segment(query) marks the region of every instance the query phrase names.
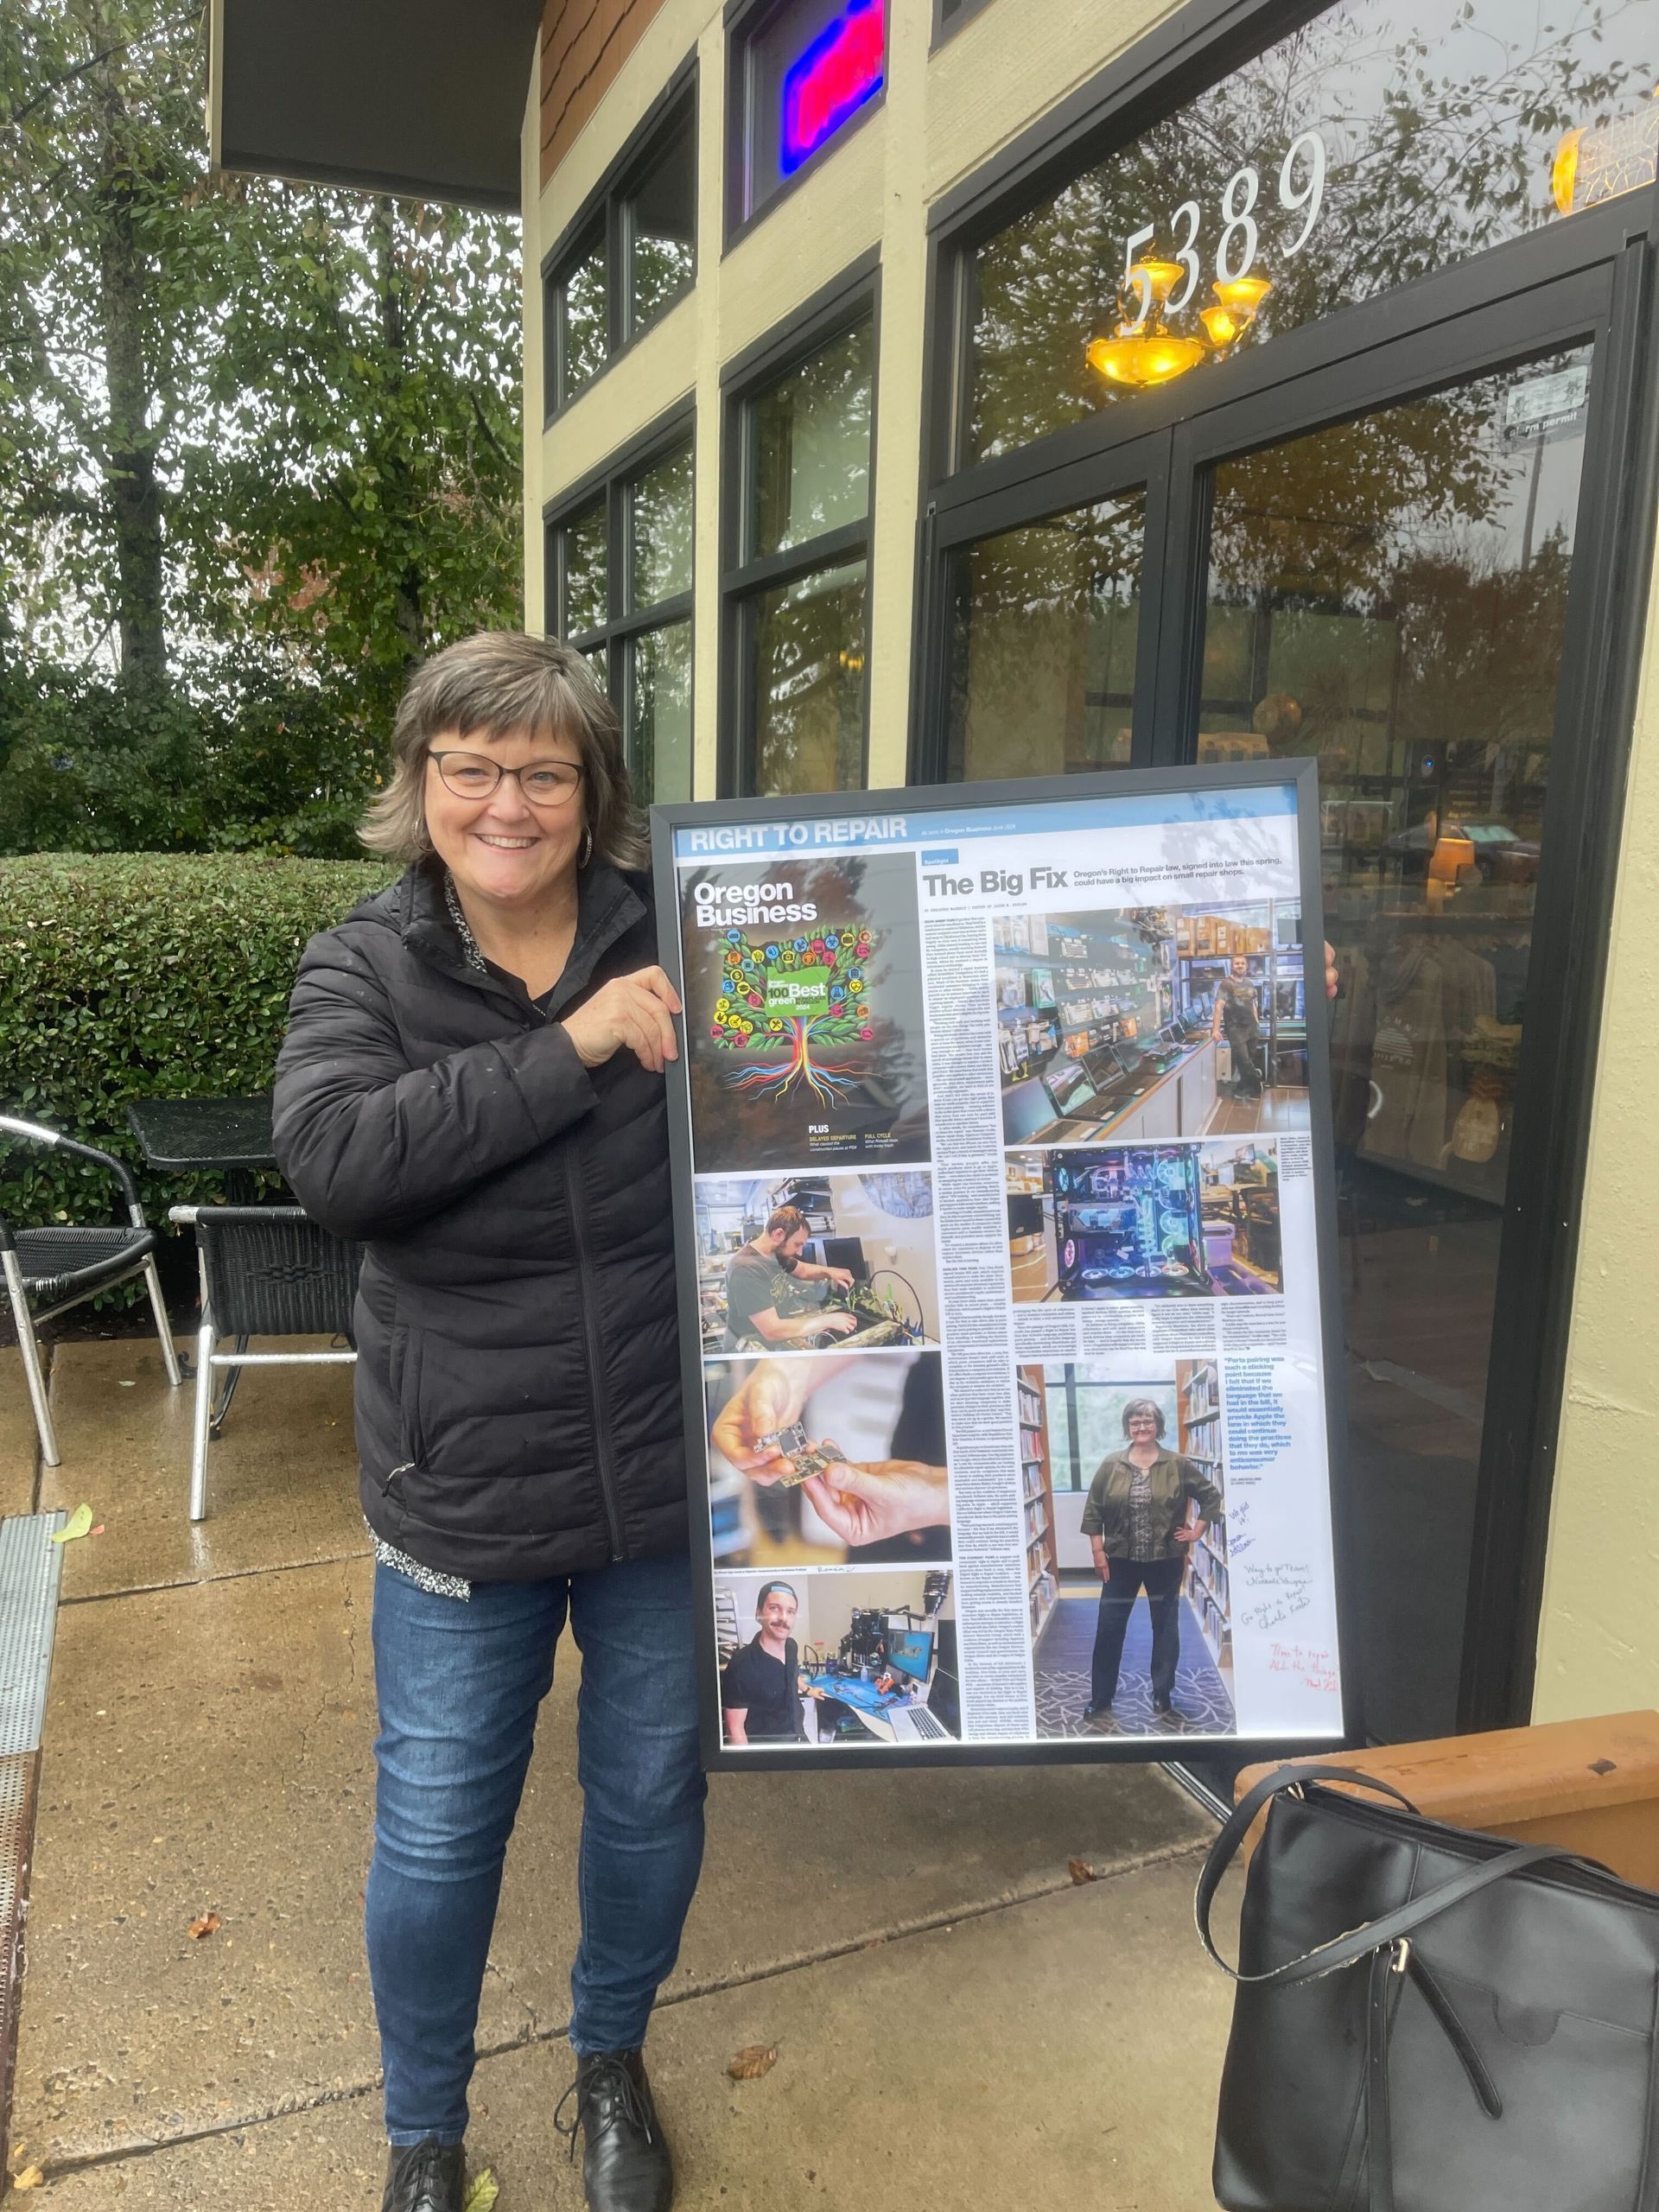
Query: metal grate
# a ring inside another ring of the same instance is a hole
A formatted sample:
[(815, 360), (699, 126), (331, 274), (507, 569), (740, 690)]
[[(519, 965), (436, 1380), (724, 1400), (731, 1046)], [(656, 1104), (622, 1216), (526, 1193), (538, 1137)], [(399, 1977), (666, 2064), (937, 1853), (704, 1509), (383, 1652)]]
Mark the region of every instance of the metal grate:
[(39, 1750), (53, 1645), (63, 1548), (49, 1541), (53, 1532), (63, 1525), (66, 1517), (60, 1510), (0, 1520), (0, 1758)]

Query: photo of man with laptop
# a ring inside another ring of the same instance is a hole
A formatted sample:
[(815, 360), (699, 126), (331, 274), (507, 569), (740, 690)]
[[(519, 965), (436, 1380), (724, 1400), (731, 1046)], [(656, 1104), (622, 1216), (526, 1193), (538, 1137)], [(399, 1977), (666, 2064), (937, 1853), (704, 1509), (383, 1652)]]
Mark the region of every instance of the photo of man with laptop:
[[(715, 1577), (717, 1625), (721, 1643), (722, 1732), (728, 1745), (914, 1745), (961, 1738), (961, 1722), (954, 1577), (948, 1568), (919, 1573), (798, 1573), (784, 1584), (776, 1578), (719, 1572)], [(773, 1700), (765, 1693), (774, 1675), (785, 1694)], [(755, 1633), (741, 1641), (749, 1623)]]

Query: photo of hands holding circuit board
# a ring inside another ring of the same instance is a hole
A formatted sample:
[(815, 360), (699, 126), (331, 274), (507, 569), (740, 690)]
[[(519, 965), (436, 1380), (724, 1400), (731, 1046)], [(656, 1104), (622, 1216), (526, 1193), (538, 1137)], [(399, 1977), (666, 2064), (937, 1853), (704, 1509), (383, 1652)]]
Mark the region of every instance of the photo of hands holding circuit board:
[(713, 1554), (717, 1567), (770, 1568), (865, 1563), (946, 1563), (952, 1557), (940, 1353), (917, 1350), (862, 1358), (854, 1353), (734, 1359), (710, 1363), (706, 1371)]

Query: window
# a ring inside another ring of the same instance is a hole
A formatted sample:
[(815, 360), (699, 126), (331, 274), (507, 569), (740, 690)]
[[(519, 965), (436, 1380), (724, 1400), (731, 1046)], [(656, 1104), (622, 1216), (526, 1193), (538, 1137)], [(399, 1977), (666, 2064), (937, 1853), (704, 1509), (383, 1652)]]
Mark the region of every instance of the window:
[(989, 458), (1135, 399), (1139, 393), (1654, 181), (1659, 142), (1659, 22), (1654, 10), (1569, 0), (1548, 27), (1508, 1), (1345, 0), (1304, 26), (989, 237), (967, 257), (969, 321), (958, 467)]
[(933, 44), (936, 48), (988, 3), (988, 0), (934, 0)]
[(1116, 1376), (1109, 1382), (1099, 1380), (1098, 1368), (1058, 1362), (1044, 1366), (1052, 1484), (1055, 1491), (1087, 1491), (1102, 1462), (1126, 1449), (1123, 1409), (1133, 1399), (1148, 1398), (1159, 1405), (1165, 1416), (1166, 1440), (1173, 1449), (1179, 1431), (1176, 1389), (1166, 1376), (1144, 1379)]
[(548, 521), (548, 627), (584, 653), (612, 698), (622, 725), (625, 751), (639, 802), (688, 798), (691, 792), (692, 543), (694, 499), (693, 449), (683, 417), (655, 430), (639, 448), (613, 464), (602, 485), (589, 487), (554, 512)]
[(669, 88), (661, 107), (630, 140), (609, 175), (545, 264), (545, 407), (550, 417), (575, 397), (610, 361), (688, 290), (696, 279), (696, 72), (690, 71)]
[[(734, 672), (737, 759), (727, 766), (741, 790), (762, 795), (856, 788), (864, 783), (868, 612), (868, 542), (873, 433), (874, 327), (868, 283), (850, 309), (859, 317), (821, 337), (818, 319), (807, 321), (811, 349), (758, 370), (734, 402), (728, 448), (735, 469), (734, 509), (736, 562), (728, 577), (728, 664)], [(850, 311), (843, 294), (838, 314)]]
[(728, 228), (735, 230), (757, 215), (879, 100), (885, 85), (885, 0), (773, 0), (773, 5), (757, 4), (731, 33), (729, 111), (734, 119), (728, 181)]

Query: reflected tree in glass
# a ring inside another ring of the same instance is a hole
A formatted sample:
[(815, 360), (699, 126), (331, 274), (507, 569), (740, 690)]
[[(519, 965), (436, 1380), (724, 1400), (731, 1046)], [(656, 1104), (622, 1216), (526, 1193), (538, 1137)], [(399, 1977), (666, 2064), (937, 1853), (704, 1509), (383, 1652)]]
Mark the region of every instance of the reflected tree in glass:
[(858, 789), (863, 783), (866, 569), (861, 562), (815, 574), (758, 597), (753, 607), (755, 713), (754, 790), (762, 794)]

